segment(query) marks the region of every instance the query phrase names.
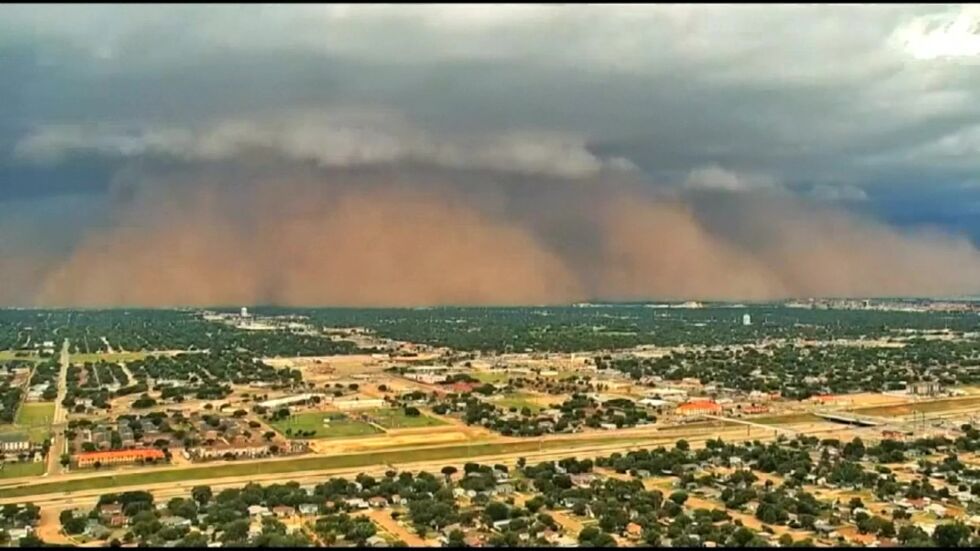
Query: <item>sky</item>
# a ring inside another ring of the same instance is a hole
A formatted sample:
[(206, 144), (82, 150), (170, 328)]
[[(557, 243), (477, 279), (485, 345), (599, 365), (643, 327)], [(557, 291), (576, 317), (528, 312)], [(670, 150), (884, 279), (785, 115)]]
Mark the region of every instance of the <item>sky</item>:
[(956, 5), (631, 5), (306, 5), (0, 6), (0, 279), (0, 304), (60, 306), (226, 304), (378, 305), (552, 303), (592, 299), (728, 298), (761, 300), (805, 295), (980, 294), (980, 7)]

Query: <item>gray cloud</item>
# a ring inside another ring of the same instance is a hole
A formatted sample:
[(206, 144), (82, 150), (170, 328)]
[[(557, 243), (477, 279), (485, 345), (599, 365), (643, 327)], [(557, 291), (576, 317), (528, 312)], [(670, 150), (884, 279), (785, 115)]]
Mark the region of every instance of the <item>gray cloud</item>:
[(324, 167), (337, 167), (406, 162), (429, 163), (438, 166), (572, 177), (593, 176), (603, 169), (630, 170), (635, 166), (628, 160), (616, 157), (602, 160), (589, 151), (582, 136), (548, 132), (518, 130), (499, 135), (434, 135), (419, 129), (395, 114), (353, 110), (334, 112), (293, 112), (258, 120), (224, 120), (202, 128), (168, 127), (140, 127), (130, 130), (109, 125), (58, 125), (41, 127), (18, 143), (14, 151), (18, 156), (41, 162), (57, 162), (74, 153), (86, 153), (120, 157), (167, 156), (190, 161), (221, 161), (242, 157), (256, 150), (270, 150), (295, 161), (313, 161)]
[[(980, 13), (974, 6), (668, 5), (608, 6), (350, 6), (346, 5), (86, 6), (3, 5), (0, 14), (0, 122), (0, 203), (16, 201), (31, 221), (47, 196), (63, 195), (74, 185), (105, 210), (143, 184), (146, 169), (184, 175), (159, 183), (160, 193), (202, 183), (202, 169), (223, 181), (232, 173), (247, 176), (270, 165), (288, 175), (297, 169), (320, 171), (312, 180), (331, 179), (336, 170), (380, 170), (390, 181), (404, 169), (449, 173), (454, 186), (503, 186), (493, 201), (536, 211), (521, 215), (538, 236), (576, 235), (575, 242), (553, 239), (563, 263), (585, 244), (596, 248), (608, 235), (551, 212), (557, 204), (583, 218), (593, 215), (585, 202), (548, 191), (548, 201), (530, 200), (559, 183), (577, 190), (580, 183), (595, 184), (594, 205), (623, 180), (659, 192), (716, 196), (715, 191), (753, 201), (798, 199), (908, 226), (930, 224), (980, 240), (976, 175), (980, 169), (980, 56), (976, 50)], [(574, 268), (576, 285), (592, 291), (613, 276)], [(73, 227), (59, 241), (85, 240), (90, 233)], [(91, 217), (88, 223), (109, 226), (117, 222)], [(629, 270), (623, 269), (620, 284), (629, 289)], [(61, 221), (48, 220), (58, 235)]]

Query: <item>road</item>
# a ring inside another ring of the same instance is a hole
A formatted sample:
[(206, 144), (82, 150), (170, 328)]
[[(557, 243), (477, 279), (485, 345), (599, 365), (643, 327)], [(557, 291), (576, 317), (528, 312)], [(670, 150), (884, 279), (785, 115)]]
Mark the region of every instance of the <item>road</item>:
[(798, 431), (776, 425), (766, 425), (745, 420), (705, 414), (704, 417), (710, 419), (746, 425), (765, 430), (770, 430), (776, 432), (785, 432), (790, 436), (798, 435)]
[[(392, 465), (374, 465), (347, 468), (236, 477), (218, 477), (180, 482), (173, 482), (83, 490), (75, 492), (61, 492), (11, 498), (0, 498), (0, 504), (32, 502), (42, 508), (60, 508), (93, 505), (101, 495), (111, 492), (117, 493), (138, 490), (150, 491), (160, 500), (189, 494), (193, 487), (199, 485), (209, 485), (215, 490), (240, 487), (250, 482), (268, 484), (294, 481), (303, 484), (320, 483), (332, 476), (351, 476), (362, 473), (383, 475), (385, 471), (392, 469)], [(410, 471), (427, 470), (434, 473), (446, 465), (461, 465), (465, 462), (494, 463), (515, 463), (520, 456), (531, 462), (554, 460), (572, 456), (580, 459), (645, 448), (656, 447), (677, 439), (675, 435), (654, 440), (602, 445), (571, 450), (556, 450), (497, 454), (481, 456), (467, 456), (429, 461), (397, 463), (397, 468)], [(775, 439), (773, 431), (769, 430), (764, 435), (743, 433), (724, 434), (726, 442), (753, 441), (771, 441)], [(702, 447), (707, 440), (717, 438), (719, 434), (707, 434), (703, 436), (689, 436), (685, 438), (693, 448)], [(827, 429), (814, 430), (800, 430), (804, 434), (820, 433)], [(861, 429), (844, 429), (846, 434), (858, 434)]]
[[(603, 432), (585, 432), (548, 436), (537, 439), (542, 445), (538, 452), (545, 452), (544, 443), (549, 442), (551, 451), (559, 449), (553, 446), (555, 441), (568, 441), (571, 447), (560, 453), (572, 455), (583, 449), (601, 445), (608, 446), (613, 444), (586, 444), (581, 447), (574, 447), (575, 441), (604, 438), (612, 442), (620, 449), (635, 447), (638, 442), (653, 443), (660, 445), (668, 444), (680, 438), (705, 438), (742, 439), (760, 434), (750, 426), (743, 428), (736, 424), (721, 426), (699, 424), (686, 426), (645, 427), (618, 430), (613, 433)], [(125, 475), (149, 472), (159, 472), (193, 468), (211, 467), (218, 474), (224, 462), (215, 462), (208, 464), (196, 464), (172, 468), (150, 467), (129, 468), (113, 472), (91, 471), (56, 474), (45, 479), (46, 483), (69, 481), (91, 478), (107, 478), (113, 474)], [(380, 448), (377, 452), (388, 452), (402, 450), (431, 449), (462, 446), (461, 441), (446, 444), (428, 445), (421, 444)], [(27, 486), (37, 482), (33, 476), (0, 480), (0, 488)], [(280, 456), (280, 457), (249, 460), (237, 460), (232, 464), (270, 463), (295, 460), (310, 456)], [(527, 438), (511, 437), (498, 437), (490, 439), (470, 442), (474, 446), (484, 444), (517, 442), (528, 442)], [(819, 427), (815, 425), (799, 431), (809, 434), (838, 431), (840, 426), (827, 423)], [(366, 450), (332, 455), (366, 455)], [(772, 426), (765, 426), (764, 434), (771, 435), (775, 433)], [(213, 480), (222, 478), (220, 474), (210, 477), (206, 477), (196, 480)], [(293, 473), (279, 473), (278, 477), (288, 476)]]
[(52, 444), (48, 454), (48, 464), (44, 477), (60, 473), (62, 468), (60, 461), (61, 454), (66, 450), (66, 444), (64, 434), (67, 423), (67, 410), (62, 404), (67, 394), (67, 372), (70, 358), (69, 353), (69, 341), (66, 337), (63, 343), (60, 356), (60, 367), (58, 381), (58, 391), (55, 403), (55, 411), (51, 428), (52, 438)]

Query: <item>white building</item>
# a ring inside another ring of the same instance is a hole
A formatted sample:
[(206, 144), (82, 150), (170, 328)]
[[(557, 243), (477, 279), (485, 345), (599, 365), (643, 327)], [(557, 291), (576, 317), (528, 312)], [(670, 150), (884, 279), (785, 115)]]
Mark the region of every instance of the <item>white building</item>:
[(338, 410), (347, 411), (363, 409), (374, 409), (387, 406), (387, 402), (382, 399), (370, 399), (347, 398), (343, 399), (334, 399), (333, 404)]
[(640, 400), (639, 399), (638, 404), (649, 407), (661, 407), (669, 405), (676, 405), (675, 403), (660, 399), (650, 398), (644, 398)]
[(317, 393), (304, 393), (296, 395), (267, 400), (259, 403), (258, 405), (267, 408), (276, 408), (306, 401), (318, 396), (322, 399), (324, 395)]
[(5, 453), (12, 452), (26, 451), (31, 448), (30, 442), (26, 440), (16, 440), (12, 441), (6, 441), (0, 442), (0, 451)]
[(742, 318), (742, 322), (743, 326), (750, 326), (751, 324), (751, 319), (750, 315), (746, 313), (747, 314), (744, 314)]

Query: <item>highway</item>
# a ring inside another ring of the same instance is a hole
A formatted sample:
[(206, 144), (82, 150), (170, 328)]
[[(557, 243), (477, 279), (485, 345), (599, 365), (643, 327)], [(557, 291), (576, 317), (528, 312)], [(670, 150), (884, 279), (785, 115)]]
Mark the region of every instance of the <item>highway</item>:
[[(768, 427), (762, 435), (752, 430), (709, 434), (652, 438), (648, 441), (644, 440), (600, 445), (582, 448), (472, 456), (465, 455), (460, 457), (425, 461), (375, 465), (346, 468), (235, 477), (216, 477), (185, 481), (102, 488), (72, 492), (59, 492), (29, 496), (0, 498), (0, 504), (32, 502), (43, 509), (63, 509), (67, 507), (87, 506), (95, 503), (102, 494), (138, 490), (151, 491), (159, 500), (188, 494), (194, 486), (208, 485), (217, 490), (242, 486), (250, 482), (269, 484), (293, 481), (303, 484), (320, 483), (331, 477), (342, 476), (353, 476), (359, 473), (381, 474), (394, 468), (413, 471), (422, 470), (437, 471), (446, 465), (460, 465), (465, 462), (500, 463), (514, 463), (520, 456), (530, 461), (555, 460), (568, 457), (581, 459), (646, 448), (647, 449), (668, 445), (683, 436), (693, 448), (702, 447), (706, 441), (721, 436), (728, 442), (757, 441), (773, 441), (776, 437), (775, 431)], [(863, 429), (856, 428), (833, 429), (836, 437), (850, 438), (861, 433)], [(799, 430), (800, 434), (817, 434), (829, 432), (826, 427)]]
[(752, 422), (742, 419), (731, 418), (706, 414), (704, 414), (703, 417), (711, 419), (745, 425), (765, 430), (776, 432), (785, 432), (787, 435), (794, 436), (799, 432), (785, 427), (781, 427), (776, 425), (766, 425)]

